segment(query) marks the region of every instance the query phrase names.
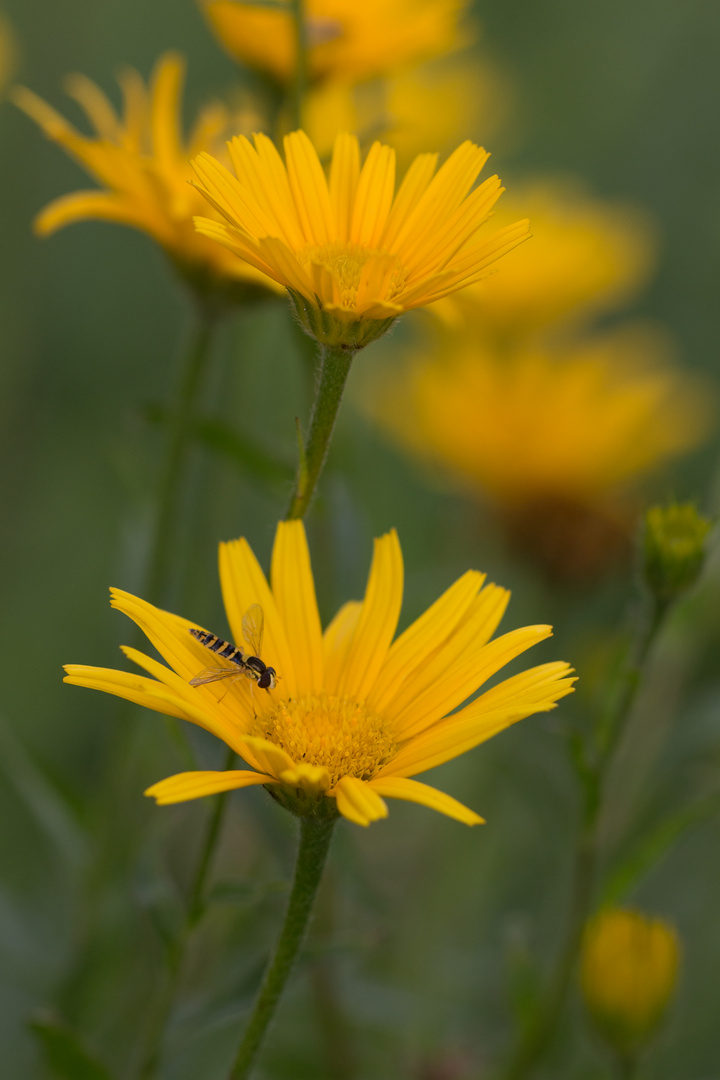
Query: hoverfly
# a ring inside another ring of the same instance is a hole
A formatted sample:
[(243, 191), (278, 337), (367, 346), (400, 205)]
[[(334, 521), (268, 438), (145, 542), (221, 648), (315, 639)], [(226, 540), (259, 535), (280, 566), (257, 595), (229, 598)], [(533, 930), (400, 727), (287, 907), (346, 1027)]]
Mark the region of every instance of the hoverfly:
[(189, 632), (205, 646), (231, 665), (205, 669), (190, 681), (190, 685), (195, 687), (217, 681), (243, 675), (257, 683), (258, 687), (268, 690), (275, 688), (277, 676), (275, 669), (265, 664), (261, 658), (264, 624), (264, 615), (260, 604), (253, 604), (246, 612), (242, 620), (243, 638), (250, 651), (249, 652), (208, 632), (190, 627)]

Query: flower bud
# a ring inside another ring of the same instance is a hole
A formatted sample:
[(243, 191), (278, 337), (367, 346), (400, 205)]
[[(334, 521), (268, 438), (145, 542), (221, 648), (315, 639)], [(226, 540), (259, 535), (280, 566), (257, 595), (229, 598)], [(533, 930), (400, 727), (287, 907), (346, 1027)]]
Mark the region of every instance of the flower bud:
[(644, 575), (646, 583), (657, 599), (668, 602), (673, 600), (695, 583), (703, 567), (707, 534), (711, 528), (711, 523), (700, 515), (692, 503), (653, 507), (646, 513), (643, 545)]
[(643, 1046), (660, 1023), (676, 983), (680, 953), (678, 937), (673, 927), (660, 919), (653, 919), (633, 910), (609, 909), (603, 911), (588, 923), (585, 931), (581, 961), (581, 985), (586, 1006), (595, 1027), (611, 1048), (621, 1055), (632, 1054)]

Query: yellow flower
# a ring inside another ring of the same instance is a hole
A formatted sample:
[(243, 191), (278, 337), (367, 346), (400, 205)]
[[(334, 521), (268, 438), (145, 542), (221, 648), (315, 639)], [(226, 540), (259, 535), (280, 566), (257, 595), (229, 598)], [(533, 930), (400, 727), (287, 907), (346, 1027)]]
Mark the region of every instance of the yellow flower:
[(356, 131), (362, 143), (377, 137), (395, 149), (399, 163), (408, 163), (427, 146), (442, 152), (452, 149), (468, 132), (483, 131), (486, 138), (497, 131), (507, 106), (508, 92), (505, 82), (490, 66), (474, 57), (443, 59), (411, 68), (392, 72), (381, 79), (354, 84), (339, 80), (329, 80), (309, 91), (304, 108), (305, 127), (321, 158), (330, 157), (336, 135), (343, 131)]
[(44, 237), (73, 222), (92, 219), (114, 222), (146, 232), (162, 246), (181, 271), (199, 288), (256, 286), (278, 291), (277, 284), (196, 232), (192, 215), (208, 207), (188, 181), (193, 175), (188, 159), (202, 150), (218, 148), (231, 117), (220, 103), (207, 106), (201, 113), (186, 142), (180, 131), (181, 96), (185, 62), (177, 55), (168, 53), (158, 61), (149, 88), (135, 71), (127, 69), (119, 79), (124, 99), (124, 113), (121, 119), (100, 89), (84, 76), (76, 75), (67, 80), (68, 93), (82, 106), (96, 132), (93, 137), (84, 136), (30, 90), (19, 86), (14, 92), (14, 102), (38, 123), (47, 137), (58, 143), (102, 185), (102, 190), (78, 191), (53, 201), (36, 217), (35, 230)]
[(434, 350), (417, 357), (398, 374), (376, 378), (371, 387), (368, 409), (406, 446), (424, 460), (438, 464), (465, 487), (510, 505), (552, 496), (588, 504), (615, 496), (639, 477), (671, 457), (698, 445), (708, 429), (707, 389), (665, 364), (660, 339), (644, 328), (629, 327), (561, 349), (521, 348), (511, 356), (497, 355), (472, 335), (441, 334)]
[(374, 142), (361, 169), (358, 140), (344, 133), (336, 138), (328, 182), (310, 139), (301, 130), (284, 138), (286, 164), (268, 137), (254, 135), (254, 146), (243, 136), (232, 139), (229, 149), (236, 177), (206, 152), (194, 160), (199, 188), (228, 222), (197, 218), (197, 228), (288, 288), (302, 322), (311, 334), (327, 344), (358, 348), (377, 338), (404, 311), (427, 304), (481, 278), (492, 263), (528, 236), (528, 221), (519, 221), (481, 240), (477, 234), (503, 190), (497, 175), (472, 188), (489, 154), (468, 141), (462, 144), (436, 173), (437, 154), (422, 154), (415, 159), (395, 194), (395, 155), (393, 149)]
[(512, 659), (552, 634), (548, 625), (519, 628), (490, 642), (507, 605), (509, 593), (470, 570), (394, 641), (403, 593), (403, 562), (395, 531), (377, 540), (364, 601), (346, 603), (322, 634), (304, 526), (295, 520), (278, 524), (269, 584), (244, 538), (220, 546), (220, 574), (228, 621), (236, 643), (243, 640), (243, 614), (255, 603), (265, 612), (263, 659), (280, 675), (275, 689), (262, 691), (244, 677), (192, 687), (190, 683), (214, 656), (188, 632), (197, 625), (116, 589), (111, 604), (131, 616), (171, 667), (126, 647), (123, 652), (153, 677), (75, 665), (66, 667), (68, 682), (109, 692), (167, 714), (196, 723), (224, 741), (253, 768), (249, 770), (187, 772), (153, 785), (147, 792), (163, 805), (254, 784), (269, 785), (279, 800), (302, 815), (340, 814), (362, 826), (388, 815), (383, 796), (421, 803), (470, 825), (483, 820), (449, 796), (409, 778), (464, 753), (520, 719), (551, 708), (572, 689), (571, 668), (564, 662), (546, 663), (499, 683), (457, 711), (464, 701)]
[(581, 964), (581, 984), (586, 1005), (597, 1028), (612, 1047), (621, 1054), (632, 1053), (644, 1044), (660, 1022), (676, 984), (680, 952), (677, 934), (672, 926), (660, 919), (652, 919), (634, 910), (610, 909), (602, 912), (588, 923), (585, 933)]
[(646, 281), (652, 265), (654, 245), (651, 227), (639, 212), (593, 199), (568, 182), (538, 181), (515, 190), (499, 207), (495, 220), (500, 225), (511, 222), (520, 205), (533, 222), (533, 241), (504, 261), (500, 269), (478, 285), (444, 302), (435, 309), (451, 323), (468, 322), (504, 339), (517, 340), (562, 322), (578, 324), (629, 299)]
[[(459, 43), (458, 21), (466, 5), (465, 0), (306, 0), (309, 73), (314, 80), (332, 77), (352, 81), (367, 78), (411, 61), (449, 51)], [(201, 5), (220, 42), (234, 58), (271, 74), (282, 83), (292, 79), (295, 65), (295, 37), (289, 1), (283, 0), (274, 5), (237, 2), (233, 0), (210, 0)]]

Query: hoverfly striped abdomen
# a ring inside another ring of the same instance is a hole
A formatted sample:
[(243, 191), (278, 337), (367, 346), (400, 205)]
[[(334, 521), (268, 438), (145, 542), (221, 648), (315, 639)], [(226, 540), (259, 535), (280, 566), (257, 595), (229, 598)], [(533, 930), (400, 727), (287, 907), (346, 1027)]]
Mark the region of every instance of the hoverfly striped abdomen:
[(190, 633), (202, 644), (209, 649), (225, 659), (235, 664), (239, 667), (245, 667), (245, 653), (243, 649), (211, 633), (194, 628), (190, 628)]

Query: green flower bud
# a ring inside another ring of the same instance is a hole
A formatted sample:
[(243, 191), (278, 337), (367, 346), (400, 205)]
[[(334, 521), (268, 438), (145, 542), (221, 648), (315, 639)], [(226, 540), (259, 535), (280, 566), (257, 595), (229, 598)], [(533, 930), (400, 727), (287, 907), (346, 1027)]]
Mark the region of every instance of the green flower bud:
[(706, 540), (712, 523), (700, 515), (692, 503), (653, 507), (646, 513), (644, 533), (644, 575), (646, 583), (658, 600), (669, 602), (696, 583), (704, 564)]
[(680, 953), (678, 937), (673, 927), (662, 920), (649, 918), (637, 911), (608, 908), (589, 922), (585, 931), (581, 962), (581, 985), (585, 1004), (595, 1027), (611, 1048), (622, 1057), (633, 1054), (645, 1044), (661, 1022), (676, 984)]

